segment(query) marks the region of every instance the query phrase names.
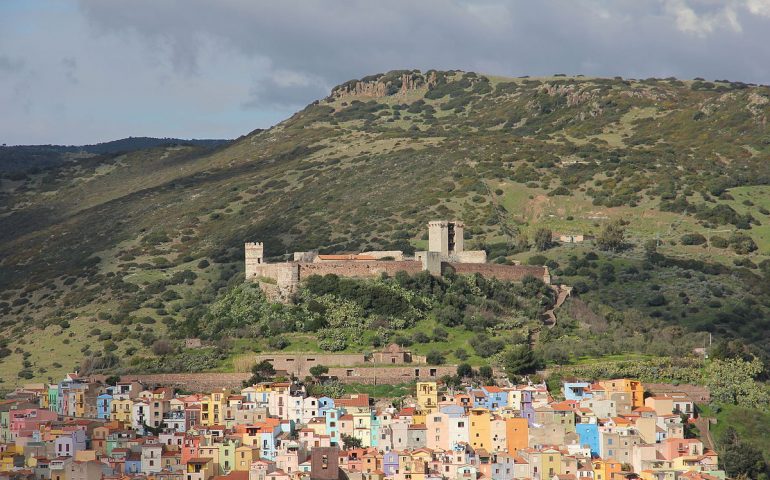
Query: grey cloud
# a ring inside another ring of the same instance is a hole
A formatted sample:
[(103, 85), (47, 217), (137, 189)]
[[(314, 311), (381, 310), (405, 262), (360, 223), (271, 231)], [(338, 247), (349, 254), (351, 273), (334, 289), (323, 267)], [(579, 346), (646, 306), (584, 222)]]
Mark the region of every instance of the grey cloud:
[(25, 63), (22, 59), (16, 58), (12, 58), (9, 56), (0, 54), (0, 73), (7, 73), (5, 74), (17, 73), (23, 70)]
[[(643, 1), (621, 0), (589, 1), (489, 1), (473, 2), (440, 0), (375, 2), (339, 1), (335, 2), (290, 0), (281, 2), (241, 0), (213, 2), (202, 0), (137, 1), (129, 3), (112, 0), (81, 0), (81, 7), (93, 24), (107, 31), (133, 30), (149, 41), (170, 46), (171, 62), (193, 72), (203, 36), (220, 39), (225, 46), (247, 56), (266, 56), (275, 68), (321, 79), (331, 85), (351, 78), (395, 68), (430, 68), (493, 69), (492, 74), (547, 74), (559, 72), (605, 75), (648, 76), (658, 75), (735, 77), (753, 81), (770, 81), (770, 64), (756, 69), (756, 60), (767, 60), (766, 42), (770, 42), (770, 31), (766, 17), (758, 27), (749, 18), (765, 0), (751, 0), (753, 11), (743, 1), (677, 0)], [(257, 88), (261, 93), (254, 98), (268, 101), (273, 94), (282, 103), (292, 104), (286, 97), (294, 91), (304, 100), (309, 88), (285, 89), (270, 83), (269, 79)], [(737, 50), (747, 55), (734, 55)]]
[[(0, 1), (0, 102), (25, 114), (23, 122), (0, 119), (0, 129), (24, 139), (75, 136), (90, 141), (130, 134), (208, 136), (215, 132), (234, 136), (269, 124), (329, 92), (330, 87), (348, 80), (393, 69), (412, 68), (464, 69), (495, 75), (544, 75), (560, 73), (602, 76), (708, 78), (770, 84), (770, 0), (391, 0), (387, 2), (343, 0), (59, 0), (67, 8), (45, 13), (5, 15)], [(22, 110), (23, 101), (11, 94), (23, 76), (9, 74), (24, 70), (32, 77), (23, 81), (26, 99), (34, 99), (34, 108)], [(49, 107), (60, 100), (65, 105), (61, 112)], [(32, 35), (14, 27), (24, 22)]]
[(62, 59), (61, 64), (63, 68), (65, 77), (69, 82), (74, 83), (78, 83), (78, 79), (76, 73), (78, 66), (77, 60), (73, 57), (66, 57)]

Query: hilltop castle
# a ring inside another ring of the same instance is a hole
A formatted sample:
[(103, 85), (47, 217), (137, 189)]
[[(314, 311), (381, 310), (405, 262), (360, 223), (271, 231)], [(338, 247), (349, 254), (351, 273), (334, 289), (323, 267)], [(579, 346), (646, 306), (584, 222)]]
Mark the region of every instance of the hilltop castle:
[(314, 251), (294, 253), (292, 262), (266, 263), (264, 257), (264, 244), (252, 242), (245, 244), (245, 276), (247, 281), (258, 281), (268, 297), (287, 302), (296, 290), (301, 280), (313, 275), (335, 274), (344, 277), (375, 278), (384, 274), (393, 275), (399, 271), (414, 274), (424, 270), (436, 276), (450, 271), (459, 274), (479, 274), (508, 281), (520, 281), (527, 276), (532, 276), (550, 284), (551, 280), (548, 268), (544, 266), (503, 265), (486, 263), (486, 252), (482, 250), (468, 251), (464, 250), (464, 226), (463, 222), (442, 220), (428, 222), (428, 250), (415, 252), (414, 257), (406, 257), (402, 251), (369, 251), (353, 254), (324, 255)]

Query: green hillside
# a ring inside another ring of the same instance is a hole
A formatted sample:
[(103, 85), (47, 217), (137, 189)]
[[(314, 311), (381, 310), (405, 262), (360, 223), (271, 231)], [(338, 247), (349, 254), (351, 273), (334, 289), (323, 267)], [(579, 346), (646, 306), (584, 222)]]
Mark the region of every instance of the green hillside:
[[(463, 219), (471, 236), (469, 248), (486, 248), (491, 262), (547, 261), (558, 280), (577, 286), (578, 297), (564, 306), (559, 327), (540, 337), (538, 348), (551, 363), (622, 354), (672, 354), (670, 343), (678, 341), (683, 354), (706, 341), (708, 330), (717, 339), (736, 338), (759, 349), (770, 347), (770, 301), (768, 275), (770, 268), (770, 88), (739, 83), (656, 79), (638, 80), (556, 77), (536, 79), (487, 77), (472, 73), (399, 71), (348, 82), (273, 128), (254, 132), (214, 150), (196, 145), (177, 145), (98, 155), (0, 179), (0, 376), (8, 387), (31, 378), (44, 380), (79, 366), (114, 368), (110, 354), (141, 369), (166, 354), (157, 340), (175, 345), (202, 326), (210, 305), (241, 280), (244, 241), (264, 241), (267, 255), (276, 260), (295, 250), (358, 251), (371, 248), (408, 250), (424, 245), (427, 221), (439, 218)], [(561, 233), (599, 234), (608, 222), (624, 219), (628, 248), (616, 253), (599, 251), (594, 244), (561, 245), (539, 253), (531, 244), (538, 228)], [(190, 369), (229, 369), (234, 359), (258, 348), (270, 348), (264, 338), (211, 339), (213, 348), (174, 354)], [(414, 347), (423, 353), (464, 342), (479, 331), (453, 325), (448, 339)], [(318, 348), (304, 332), (286, 331), (291, 348)], [(422, 320), (429, 329), (439, 321), (433, 313)], [(487, 329), (495, 337), (503, 336), (497, 323)], [(473, 364), (484, 360), (470, 351)]]

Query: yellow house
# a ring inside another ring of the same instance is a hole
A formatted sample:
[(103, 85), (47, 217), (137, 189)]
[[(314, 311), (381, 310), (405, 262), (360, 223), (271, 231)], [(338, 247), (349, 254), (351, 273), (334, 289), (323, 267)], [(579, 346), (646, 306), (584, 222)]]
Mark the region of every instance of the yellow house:
[(0, 455), (0, 471), (7, 472), (14, 470), (14, 460), (16, 456), (23, 455), (23, 448), (18, 446), (14, 444), (8, 444), (7, 448)]
[(421, 410), (425, 411), (427, 413), (431, 413), (437, 409), (438, 399), (438, 390), (436, 382), (416, 382), (416, 389), (417, 403)]
[(201, 426), (212, 426), (223, 425), (225, 418), (225, 414), (228, 392), (225, 388), (220, 390), (214, 391), (209, 395), (204, 396), (200, 398), (201, 416)]
[(218, 443), (203, 446), (199, 446), (198, 453), (199, 457), (204, 458), (211, 459), (211, 466), (213, 472), (220, 472), (220, 448), (222, 445)]
[(260, 456), (258, 447), (251, 445), (243, 445), (235, 448), (235, 454), (234, 471), (249, 471), (251, 463), (254, 461), (259, 460)]
[(593, 479), (596, 480), (611, 480), (614, 473), (619, 473), (622, 471), (621, 467), (622, 467), (621, 463), (611, 460), (596, 460), (592, 462), (592, 469), (594, 474)]
[(622, 379), (615, 379), (598, 382), (604, 388), (607, 393), (608, 397), (614, 393), (625, 393), (630, 395), (632, 402), (632, 408), (636, 408), (644, 406), (644, 389), (642, 383), (636, 380)]
[(111, 407), (110, 420), (119, 422), (130, 425), (132, 421), (132, 411), (133, 401), (126, 395), (115, 395), (111, 403)]
[(492, 447), (491, 436), (491, 414), (487, 408), (471, 408), (468, 413), (469, 429), (469, 439), (471, 446), (475, 449), (483, 448), (490, 451)]
[(560, 451), (552, 448), (546, 448), (546, 449), (529, 453), (529, 458), (531, 473), (532, 477), (546, 478), (550, 479), (555, 475), (560, 475), (562, 472), (562, 455)]
[(74, 402), (75, 410), (73, 413), (75, 417), (80, 418), (85, 417), (85, 402), (84, 400), (85, 394), (83, 390), (77, 390), (73, 392), (74, 398)]

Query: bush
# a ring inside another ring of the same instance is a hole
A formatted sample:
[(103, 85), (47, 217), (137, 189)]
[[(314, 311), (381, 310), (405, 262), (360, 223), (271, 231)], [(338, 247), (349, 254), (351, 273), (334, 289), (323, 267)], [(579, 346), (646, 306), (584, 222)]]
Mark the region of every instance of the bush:
[(726, 238), (719, 236), (715, 235), (711, 237), (710, 236), (709, 242), (710, 240), (710, 245), (716, 248), (726, 248), (729, 246), (729, 242)]
[(174, 351), (172, 344), (166, 340), (161, 339), (153, 343), (152, 348), (153, 353), (158, 356), (166, 356)]
[(432, 350), (427, 354), (426, 359), (428, 364), (433, 365), (441, 365), (445, 363), (445, 358), (444, 354), (436, 350)]
[(414, 333), (412, 337), (414, 342), (418, 343), (422, 343), (422, 344), (431, 342), (430, 341), (430, 337), (422, 331), (419, 331)]
[(740, 234), (736, 234), (731, 237), (729, 241), (735, 253), (740, 254), (747, 254), (757, 250), (757, 246), (753, 239), (746, 235)]
[(548, 260), (545, 256), (541, 255), (534, 255), (528, 259), (527, 262), (528, 265), (539, 266), (545, 265), (546, 264)]
[(442, 328), (440, 327), (435, 327), (432, 332), (433, 336), (433, 340), (439, 342), (446, 341), (448, 338), (448, 332)]
[(479, 357), (487, 358), (501, 351), (505, 345), (502, 340), (490, 338), (483, 334), (480, 334), (473, 338), (469, 342)]
[(277, 350), (281, 350), (287, 347), (291, 343), (284, 337), (280, 336), (271, 337), (268, 341), (268, 346), (273, 349)]
[(681, 236), (680, 240), (682, 245), (701, 245), (706, 243), (706, 237), (699, 233), (688, 233)]

